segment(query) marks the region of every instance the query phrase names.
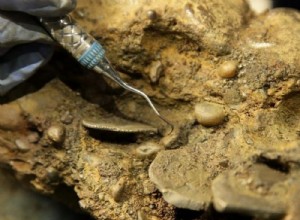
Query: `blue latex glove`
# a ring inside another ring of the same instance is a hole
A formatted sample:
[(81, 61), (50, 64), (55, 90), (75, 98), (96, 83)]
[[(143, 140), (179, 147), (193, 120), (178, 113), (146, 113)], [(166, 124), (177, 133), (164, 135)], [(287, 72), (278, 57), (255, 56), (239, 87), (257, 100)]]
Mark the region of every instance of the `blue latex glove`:
[(45, 31), (31, 15), (44, 17), (51, 16), (60, 16), (69, 12), (75, 8), (76, 4), (76, 0), (0, 0), (0, 95), (3, 95), (16, 86), (31, 76), (36, 70), (47, 62), (51, 58), (53, 51), (52, 40)]

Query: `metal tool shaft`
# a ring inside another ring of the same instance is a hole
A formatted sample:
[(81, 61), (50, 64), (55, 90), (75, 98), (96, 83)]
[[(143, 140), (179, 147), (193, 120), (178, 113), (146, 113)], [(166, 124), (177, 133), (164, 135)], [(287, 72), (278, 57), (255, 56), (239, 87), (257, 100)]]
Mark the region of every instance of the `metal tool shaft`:
[(89, 69), (93, 69), (104, 57), (105, 52), (102, 46), (90, 35), (86, 32), (78, 25), (75, 22), (71, 17), (67, 15), (67, 16), (56, 18), (40, 18), (40, 20), (43, 25), (53, 38), (55, 40), (69, 52), (71, 53), (73, 57), (77, 59), (83, 66)]
[(145, 98), (149, 105), (160, 118), (172, 127), (172, 131), (174, 126), (166, 120), (158, 111), (150, 99), (146, 94), (141, 91), (134, 88), (123, 81), (117, 71), (114, 70), (114, 69), (105, 56), (105, 51), (99, 42), (81, 28), (69, 15), (57, 18), (40, 18), (40, 21), (48, 32), (49, 32), (54, 39), (76, 58), (79, 63), (88, 69), (92, 69), (96, 72), (103, 74), (110, 78), (122, 87), (127, 90), (137, 94)]

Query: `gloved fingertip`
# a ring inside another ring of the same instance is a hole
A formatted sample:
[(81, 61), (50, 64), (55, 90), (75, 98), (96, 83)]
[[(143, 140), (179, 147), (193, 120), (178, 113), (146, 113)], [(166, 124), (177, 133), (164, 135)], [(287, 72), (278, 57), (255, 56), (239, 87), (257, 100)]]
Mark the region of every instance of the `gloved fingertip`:
[(38, 43), (32, 43), (30, 44), (20, 45), (15, 47), (8, 51), (0, 61), (0, 96), (5, 94), (13, 88), (27, 79), (35, 73), (37, 69), (44, 65), (52, 56), (55, 49), (50, 45)]
[(70, 12), (75, 9), (77, 2), (77, 0), (42, 0), (44, 1), (30, 0), (23, 1), (17, 0), (10, 0), (8, 1), (4, 0), (0, 0), (0, 10), (16, 11), (23, 12), (27, 13), (34, 16), (45, 17), (51, 17), (62, 16)]

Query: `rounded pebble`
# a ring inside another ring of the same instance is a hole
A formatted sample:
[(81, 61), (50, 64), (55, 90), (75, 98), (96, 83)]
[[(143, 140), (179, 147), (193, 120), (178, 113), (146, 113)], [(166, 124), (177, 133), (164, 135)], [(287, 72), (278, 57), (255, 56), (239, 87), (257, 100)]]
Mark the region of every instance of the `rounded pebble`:
[(146, 143), (140, 146), (136, 149), (136, 152), (137, 156), (141, 157), (142, 158), (148, 158), (153, 156), (157, 154), (156, 153), (160, 151), (161, 149), (161, 148), (158, 144), (154, 143), (149, 143), (151, 142), (147, 143)]
[(16, 145), (19, 151), (20, 150), (22, 152), (26, 152), (30, 150), (30, 145), (26, 140), (22, 139), (17, 139), (15, 142)]
[(219, 125), (223, 123), (226, 115), (222, 105), (217, 104), (208, 102), (201, 102), (203, 103), (196, 104), (195, 107), (195, 114), (197, 121), (201, 124), (205, 126), (214, 126)]
[(155, 20), (157, 18), (157, 14), (155, 10), (149, 10), (148, 9), (147, 14), (148, 19), (153, 20)]
[(181, 145), (176, 143), (178, 143), (178, 139), (180, 138), (181, 130), (179, 127), (174, 127), (174, 130), (169, 134), (163, 137), (160, 141), (161, 144), (167, 149), (174, 149), (180, 146)]
[(68, 111), (66, 112), (62, 115), (62, 116), (60, 120), (61, 120), (61, 122), (67, 125), (71, 124), (72, 123), (74, 118), (72, 114)]
[(38, 133), (37, 132), (33, 132), (31, 133), (27, 136), (27, 140), (31, 143), (37, 143), (38, 142), (40, 138)]
[(149, 73), (149, 77), (151, 81), (151, 82), (156, 83), (157, 83), (162, 73), (163, 69), (162, 63), (160, 61), (156, 61), (152, 63), (150, 67)]
[(123, 178), (121, 178), (116, 184), (111, 187), (111, 194), (114, 200), (114, 201), (119, 202), (121, 201), (122, 196), (125, 186), (125, 179)]
[(49, 127), (47, 131), (47, 134), (49, 138), (50, 139), (54, 142), (56, 143), (60, 143), (63, 142), (63, 141), (65, 137), (65, 128), (63, 126), (59, 125), (54, 125), (50, 127)]
[(218, 75), (223, 78), (231, 78), (236, 76), (238, 68), (238, 62), (234, 61), (225, 61), (225, 62), (221, 64), (221, 65), (217, 70)]
[(51, 183), (55, 183), (59, 181), (59, 172), (53, 167), (49, 167), (45, 170), (47, 170), (47, 178), (50, 184)]

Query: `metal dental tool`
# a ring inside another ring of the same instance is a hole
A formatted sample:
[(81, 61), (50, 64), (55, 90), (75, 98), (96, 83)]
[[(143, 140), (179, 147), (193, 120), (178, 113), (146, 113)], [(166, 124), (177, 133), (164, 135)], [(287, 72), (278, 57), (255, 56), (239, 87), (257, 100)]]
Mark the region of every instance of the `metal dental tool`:
[(103, 74), (111, 79), (125, 89), (141, 96), (145, 99), (156, 114), (159, 117), (165, 122), (170, 125), (173, 131), (173, 125), (164, 118), (158, 111), (148, 96), (143, 92), (129, 85), (122, 80), (118, 72), (114, 70), (112, 66), (105, 56), (105, 51), (99, 42), (90, 35), (83, 30), (69, 15), (64, 17), (54, 18), (40, 18), (40, 21), (45, 28), (55, 40), (67, 50), (80, 64), (89, 69), (91, 69), (98, 73)]

